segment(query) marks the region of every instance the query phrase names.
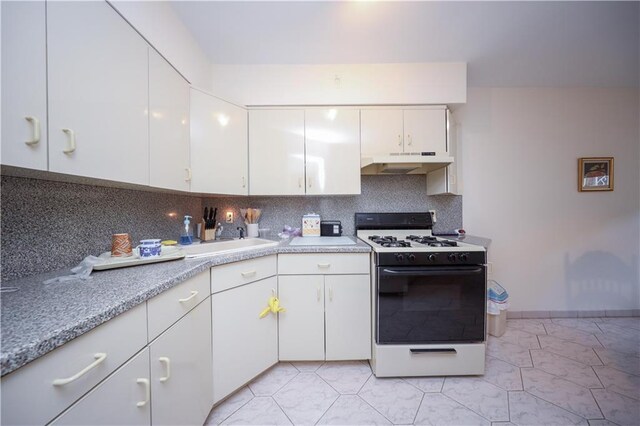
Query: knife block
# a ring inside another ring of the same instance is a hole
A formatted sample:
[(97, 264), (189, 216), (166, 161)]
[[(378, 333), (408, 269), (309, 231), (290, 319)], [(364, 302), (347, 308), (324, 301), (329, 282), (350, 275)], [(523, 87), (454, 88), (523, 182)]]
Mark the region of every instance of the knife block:
[(200, 237), (201, 241), (210, 241), (215, 240), (216, 232), (216, 228), (210, 229), (205, 229), (206, 222), (205, 221), (201, 221), (201, 233)]

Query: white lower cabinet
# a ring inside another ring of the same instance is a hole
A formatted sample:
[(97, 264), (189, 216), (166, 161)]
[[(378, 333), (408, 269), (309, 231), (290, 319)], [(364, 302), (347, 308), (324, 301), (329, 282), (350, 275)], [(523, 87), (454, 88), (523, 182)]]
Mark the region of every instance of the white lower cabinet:
[(150, 344), (151, 387), (152, 403), (151, 415), (153, 424), (190, 425), (203, 424), (213, 404), (213, 393), (211, 359), (211, 304), (205, 300), (166, 331)]
[(279, 315), (279, 360), (340, 360), (369, 359), (371, 355), (371, 337), (370, 282), (369, 275), (300, 275), (278, 276), (280, 304), (287, 310)]
[(324, 277), (325, 283), (325, 329), (326, 360), (370, 359), (371, 355), (371, 326), (370, 275), (328, 275)]
[(85, 425), (89, 423), (93, 425), (149, 425), (151, 421), (150, 381), (149, 372), (149, 349), (146, 348), (134, 357), (55, 420), (52, 424), (59, 425)]
[(117, 369), (134, 354), (146, 345), (146, 305), (142, 304), (97, 327), (91, 331), (71, 341), (9, 374), (1, 378), (1, 425), (20, 425), (47, 424)]
[(276, 314), (269, 314), (261, 319), (259, 315), (268, 305), (268, 301), (277, 287), (276, 277), (272, 277), (217, 293), (212, 296), (212, 315), (214, 402), (218, 402), (274, 364), (278, 363), (278, 331)]
[(279, 354), (280, 360), (321, 360), (325, 359), (324, 334), (324, 275), (294, 275), (290, 276), (278, 276), (278, 293), (282, 305), (287, 310), (279, 315)]

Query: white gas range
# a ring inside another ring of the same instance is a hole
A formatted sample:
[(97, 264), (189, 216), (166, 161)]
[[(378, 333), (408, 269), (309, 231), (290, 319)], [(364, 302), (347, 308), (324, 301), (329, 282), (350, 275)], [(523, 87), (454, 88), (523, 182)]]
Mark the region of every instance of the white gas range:
[(431, 214), (426, 213), (357, 213), (355, 217), (357, 236), (372, 247), (374, 268), (373, 280), (374, 344), (371, 365), (377, 377), (484, 374), (485, 356), (486, 288), (486, 252), (483, 247), (432, 236)]

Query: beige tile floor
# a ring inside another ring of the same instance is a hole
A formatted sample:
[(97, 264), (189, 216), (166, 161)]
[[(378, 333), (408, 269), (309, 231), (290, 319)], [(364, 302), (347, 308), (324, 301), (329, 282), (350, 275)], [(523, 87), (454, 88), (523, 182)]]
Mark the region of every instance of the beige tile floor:
[(286, 424), (305, 425), (371, 425), (386, 424), (453, 425), (640, 425), (640, 317), (628, 318), (526, 319), (509, 320), (505, 335), (499, 338), (489, 337), (485, 376), (379, 379), (373, 376), (367, 363), (362, 361), (340, 362), (281, 362), (213, 409), (206, 423), (210, 425), (225, 424), (266, 425)]

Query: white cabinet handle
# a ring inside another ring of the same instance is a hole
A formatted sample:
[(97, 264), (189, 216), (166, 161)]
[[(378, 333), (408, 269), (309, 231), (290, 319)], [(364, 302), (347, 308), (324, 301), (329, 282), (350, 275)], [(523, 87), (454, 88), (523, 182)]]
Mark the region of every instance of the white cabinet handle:
[(94, 355), (95, 361), (74, 375), (70, 377), (62, 379), (56, 379), (51, 383), (55, 386), (62, 386), (72, 382), (83, 376), (85, 374), (92, 369), (96, 367), (101, 363), (107, 358), (107, 353), (97, 353)]
[(244, 278), (248, 278), (256, 275), (256, 270), (251, 270), (253, 271), (241, 272), (241, 276)]
[(138, 407), (142, 407), (146, 405), (149, 401), (150, 399), (150, 382), (148, 379), (144, 378), (138, 378), (135, 383), (142, 384), (145, 386), (145, 400), (137, 402), (136, 406)]
[(246, 180), (245, 176), (242, 176), (242, 188), (245, 188), (246, 186)]
[(191, 168), (185, 168), (185, 169), (187, 173), (187, 177), (185, 179), (186, 182), (190, 182), (192, 179), (192, 172)]
[(331, 302), (333, 299), (333, 291), (331, 285), (329, 288), (329, 298)]
[(410, 134), (407, 135), (408, 145), (412, 145), (412, 139)]
[(321, 289), (319, 286), (317, 289), (317, 301), (320, 301), (321, 299)]
[(70, 154), (73, 153), (76, 149), (76, 143), (75, 134), (73, 130), (68, 128), (63, 128), (62, 130), (68, 137), (68, 142), (67, 147), (62, 151), (66, 154)]
[(33, 145), (37, 144), (40, 140), (41, 136), (40, 135), (40, 123), (38, 119), (36, 117), (32, 116), (26, 116), (25, 119), (32, 124), (32, 139), (28, 141), (25, 141), (25, 144), (29, 145)]
[(181, 303), (187, 302), (189, 301), (197, 296), (199, 292), (197, 291), (191, 291), (189, 296), (186, 298), (182, 298), (177, 300)]
[(402, 146), (402, 136), (400, 135), (398, 135), (398, 146)]
[(161, 357), (157, 360), (159, 360), (159, 362), (165, 364), (166, 374), (165, 376), (160, 378), (159, 381), (161, 382), (165, 382), (169, 380), (171, 376), (170, 358), (166, 357)]
[(456, 184), (456, 175), (454, 174), (450, 174), (449, 177), (450, 184)]
[(330, 267), (330, 263), (319, 263), (316, 265), (320, 268), (328, 268)]

